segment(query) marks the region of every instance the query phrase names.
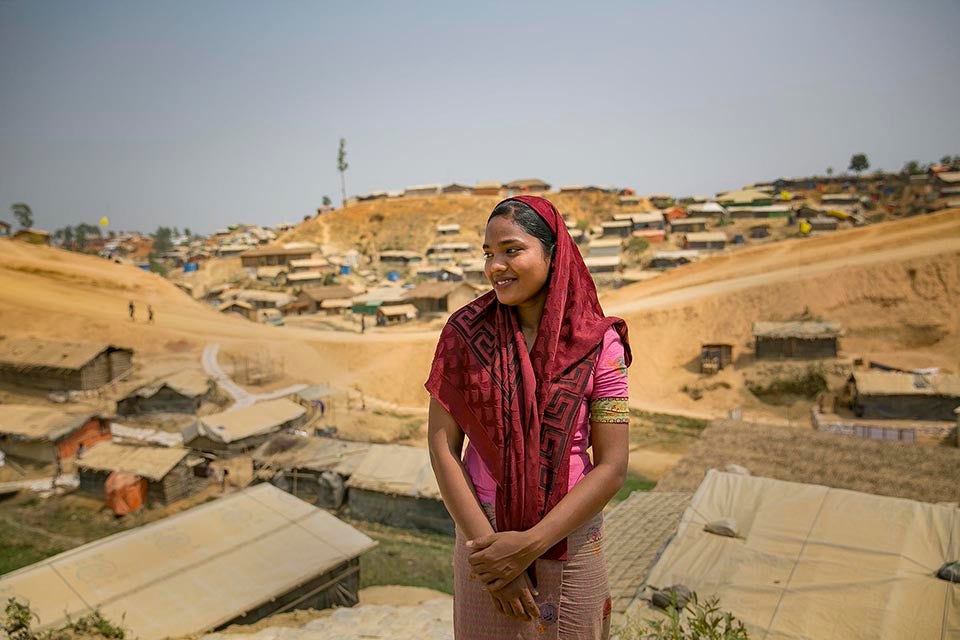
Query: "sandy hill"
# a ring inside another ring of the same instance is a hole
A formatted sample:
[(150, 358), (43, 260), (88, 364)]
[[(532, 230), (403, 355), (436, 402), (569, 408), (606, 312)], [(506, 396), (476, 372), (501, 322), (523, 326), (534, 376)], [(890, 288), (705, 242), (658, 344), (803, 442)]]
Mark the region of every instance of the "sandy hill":
[[(423, 251), (437, 239), (435, 235), (436, 224), (459, 223), (462, 227), (460, 237), (447, 237), (442, 240), (471, 242), (476, 245), (478, 254), (482, 240), (484, 224), (490, 212), (502, 198), (495, 196), (479, 196), (451, 194), (446, 195), (373, 200), (353, 205), (302, 223), (280, 238), (280, 242), (312, 241), (335, 250), (345, 250), (356, 247), (367, 253), (389, 249)], [(610, 212), (619, 210), (618, 195), (604, 193), (552, 194), (548, 196), (559, 210), (575, 221), (582, 220), (594, 225), (609, 217)], [(649, 209), (649, 202), (623, 210), (633, 212)]]
[[(768, 411), (745, 392), (741, 368), (720, 372), (701, 400), (693, 400), (681, 387), (703, 384), (695, 365), (701, 341), (732, 341), (738, 365), (749, 364), (750, 329), (752, 321), (786, 319), (804, 311), (846, 324), (843, 353), (960, 371), (960, 209), (941, 213), (742, 250), (683, 267), (656, 279), (611, 292), (602, 298), (608, 314), (624, 316), (630, 327), (635, 359), (630, 375), (633, 402), (639, 406), (720, 415), (733, 405), (761, 413)], [(77, 340), (102, 340), (135, 347), (142, 360), (198, 360), (204, 343), (219, 342), (224, 353), (259, 353), (282, 361), (286, 376), (275, 385), (293, 382), (330, 382), (345, 387), (359, 386), (368, 395), (407, 407), (424, 407), (427, 398), (422, 386), (435, 347), (436, 331), (395, 332), (384, 328), (361, 334), (259, 325), (225, 316), (196, 301), (156, 275), (91, 256), (0, 240), (0, 334)], [(375, 211), (373, 203), (313, 222), (330, 233), (347, 233), (349, 216)], [(143, 323), (142, 306), (150, 302), (158, 315), (154, 326)], [(127, 302), (133, 298), (141, 308), (137, 323), (127, 320)], [(307, 233), (308, 224), (292, 233)]]

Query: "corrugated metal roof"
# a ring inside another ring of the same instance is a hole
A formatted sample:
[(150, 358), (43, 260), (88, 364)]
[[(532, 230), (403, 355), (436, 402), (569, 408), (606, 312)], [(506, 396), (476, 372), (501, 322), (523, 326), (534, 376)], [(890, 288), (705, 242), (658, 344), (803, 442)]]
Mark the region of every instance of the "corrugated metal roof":
[(852, 374), (858, 393), (862, 395), (916, 395), (953, 397), (960, 398), (960, 375), (952, 374), (915, 374), (896, 372), (874, 371), (859, 371)]
[(197, 420), (199, 434), (221, 442), (228, 443), (277, 430), (284, 424), (300, 417), (305, 413), (304, 407), (287, 399), (282, 398), (258, 403), (252, 406), (201, 417)]
[(105, 441), (97, 444), (87, 451), (77, 463), (79, 468), (108, 472), (119, 471), (158, 481), (163, 479), (190, 451), (181, 447), (165, 447), (126, 445)]
[(0, 364), (29, 367), (44, 367), (73, 370), (82, 368), (104, 351), (110, 349), (132, 351), (104, 343), (75, 343), (41, 340), (5, 338), (0, 340)]
[(753, 322), (752, 332), (755, 337), (784, 338), (792, 337), (801, 338), (808, 338), (839, 337), (844, 333), (841, 323), (821, 321), (807, 321), (773, 322)]
[(376, 543), (349, 525), (318, 508), (265, 483), (150, 524), (95, 541), (0, 577), (0, 593), (27, 601), (40, 619), (40, 628), (52, 628), (97, 610), (109, 619), (123, 623), (133, 637), (150, 640), (189, 635), (207, 631), (258, 607), (372, 548)]
[(440, 500), (439, 488), (430, 461), (427, 449), (397, 445), (373, 445), (363, 460), (356, 468), (347, 484), (348, 487), (363, 489), (384, 493)]
[(0, 404), (0, 434), (16, 435), (28, 440), (43, 440), (54, 441), (68, 434), (82, 426), (97, 413), (89, 411), (69, 413), (61, 409), (53, 409), (32, 405), (8, 404)]

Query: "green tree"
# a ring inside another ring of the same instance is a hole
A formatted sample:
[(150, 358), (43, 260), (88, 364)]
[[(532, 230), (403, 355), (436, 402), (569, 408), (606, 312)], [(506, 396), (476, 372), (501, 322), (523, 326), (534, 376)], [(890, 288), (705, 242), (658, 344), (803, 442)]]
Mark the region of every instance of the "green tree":
[(31, 208), (25, 203), (16, 203), (11, 206), (11, 211), (13, 215), (18, 221), (22, 228), (32, 228), (34, 221)]
[(346, 204), (345, 179), (345, 172), (349, 166), (346, 160), (345, 139), (340, 137), (339, 149), (337, 159), (337, 168), (341, 175), (342, 202), (344, 207)]
[(73, 248), (75, 237), (74, 231), (73, 227), (69, 226), (63, 227), (63, 240), (65, 248)]
[(324, 195), (322, 199), (322, 202), (323, 206), (329, 206), (333, 203), (330, 197), (326, 195)]
[(184, 231), (184, 235), (189, 238), (190, 237), (192, 237), (192, 234), (190, 229), (189, 228), (185, 228)]
[(153, 248), (156, 253), (161, 253), (168, 251), (172, 248), (172, 231), (169, 227), (158, 226), (158, 227), (155, 233), (151, 235), (154, 244)]
[(826, 171), (826, 175), (828, 176), (832, 176), (834, 172), (834, 169), (831, 167), (827, 167)]
[(866, 154), (859, 153), (853, 155), (850, 161), (849, 170), (854, 171), (859, 175), (863, 171), (869, 169), (870, 165)]
[(902, 170), (902, 174), (910, 175), (919, 174), (923, 172), (920, 162), (916, 160), (911, 160), (905, 164)]

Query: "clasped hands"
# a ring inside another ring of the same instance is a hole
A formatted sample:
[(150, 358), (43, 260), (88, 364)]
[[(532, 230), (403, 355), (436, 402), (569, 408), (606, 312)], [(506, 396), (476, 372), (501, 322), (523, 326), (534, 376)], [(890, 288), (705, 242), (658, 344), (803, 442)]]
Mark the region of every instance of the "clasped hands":
[(469, 560), (472, 571), (484, 584), (487, 591), (491, 593), (496, 607), (507, 616), (522, 619), (539, 619), (539, 609), (534, 599), (535, 592), (526, 573), (526, 569), (540, 556), (536, 541), (529, 532), (506, 531), (483, 536), (467, 541), (466, 546), (472, 551)]

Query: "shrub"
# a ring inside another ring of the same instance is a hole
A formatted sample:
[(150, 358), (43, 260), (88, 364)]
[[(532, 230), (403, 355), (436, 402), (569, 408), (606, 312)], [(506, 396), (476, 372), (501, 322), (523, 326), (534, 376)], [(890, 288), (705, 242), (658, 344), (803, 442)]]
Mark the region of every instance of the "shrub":
[(717, 598), (712, 598), (700, 603), (695, 592), (686, 606), (680, 609), (676, 608), (676, 594), (672, 595), (672, 605), (665, 609), (666, 619), (648, 619), (641, 621), (630, 620), (624, 627), (619, 636), (621, 640), (749, 640), (749, 636), (741, 621), (731, 613), (720, 610)]

